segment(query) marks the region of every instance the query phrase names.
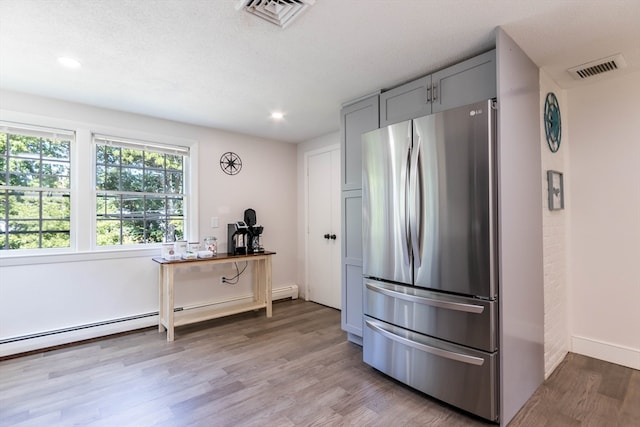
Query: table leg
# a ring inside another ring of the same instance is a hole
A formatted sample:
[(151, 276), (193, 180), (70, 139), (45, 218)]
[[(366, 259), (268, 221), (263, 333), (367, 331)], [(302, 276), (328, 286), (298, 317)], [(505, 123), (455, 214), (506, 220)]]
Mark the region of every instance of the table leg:
[(165, 278), (165, 266), (161, 265), (159, 271), (159, 315), (158, 322), (159, 332), (163, 332), (165, 329), (163, 325), (163, 320), (165, 316), (164, 294)]
[(265, 282), (266, 304), (266, 314), (268, 318), (272, 317), (272, 273), (271, 256), (267, 256), (264, 260), (264, 278)]
[(167, 341), (174, 341), (174, 266), (169, 264), (168, 269), (167, 286), (168, 290), (167, 295), (168, 298), (166, 311), (167, 323)]

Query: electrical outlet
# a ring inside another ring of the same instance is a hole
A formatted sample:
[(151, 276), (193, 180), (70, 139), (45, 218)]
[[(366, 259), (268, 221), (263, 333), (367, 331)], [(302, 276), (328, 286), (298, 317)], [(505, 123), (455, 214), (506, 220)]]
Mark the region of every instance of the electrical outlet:
[(220, 279), (220, 284), (225, 284), (226, 282), (226, 278), (223, 276), (221, 276)]
[(219, 224), (218, 217), (211, 217), (211, 222), (210, 220), (211, 228), (218, 228), (219, 226)]

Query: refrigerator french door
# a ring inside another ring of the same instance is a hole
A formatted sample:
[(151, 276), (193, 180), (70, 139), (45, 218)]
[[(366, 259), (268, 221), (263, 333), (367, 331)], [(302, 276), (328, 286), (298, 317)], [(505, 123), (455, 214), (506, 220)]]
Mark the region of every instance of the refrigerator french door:
[(495, 178), (493, 174), (495, 121), (494, 100), (482, 102), (396, 124), (363, 134), (362, 141), (363, 176), (363, 228), (364, 322), (363, 351), (364, 361), (398, 380), (442, 400), (493, 421), (497, 420), (498, 349), (497, 336), (497, 287), (495, 273)]

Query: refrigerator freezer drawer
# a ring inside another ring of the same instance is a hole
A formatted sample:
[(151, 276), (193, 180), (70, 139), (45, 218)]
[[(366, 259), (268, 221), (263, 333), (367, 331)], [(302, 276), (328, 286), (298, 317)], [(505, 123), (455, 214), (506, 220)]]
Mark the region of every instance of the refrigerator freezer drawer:
[(365, 316), (363, 343), (363, 356), (364, 362), (401, 382), (440, 400), (489, 420), (498, 421), (497, 384), (497, 353), (488, 353), (467, 348), (442, 341), (396, 327)]
[(364, 313), (369, 316), (414, 331), (434, 337), (490, 352), (497, 350), (496, 330), (497, 302), (481, 300), (428, 291), (419, 288), (390, 284), (369, 279), (365, 279)]

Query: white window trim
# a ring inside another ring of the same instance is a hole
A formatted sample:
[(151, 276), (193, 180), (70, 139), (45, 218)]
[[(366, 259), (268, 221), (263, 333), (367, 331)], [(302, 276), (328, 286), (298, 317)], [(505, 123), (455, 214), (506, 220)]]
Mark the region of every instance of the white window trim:
[(185, 217), (187, 232), (185, 238), (190, 241), (199, 241), (198, 202), (199, 189), (198, 184), (198, 141), (185, 138), (83, 122), (0, 109), (0, 120), (42, 127), (75, 131), (75, 139), (72, 143), (71, 152), (71, 187), (73, 194), (71, 209), (71, 247), (36, 250), (0, 251), (0, 267), (23, 265), (81, 261), (97, 259), (114, 259), (135, 256), (160, 256), (161, 243), (136, 246), (97, 247), (95, 243), (95, 217), (96, 213), (95, 200), (95, 176), (96, 172), (95, 159), (95, 146), (92, 140), (93, 134), (125, 136), (134, 140), (151, 141), (172, 146), (183, 146), (189, 148), (189, 160), (185, 166)]

